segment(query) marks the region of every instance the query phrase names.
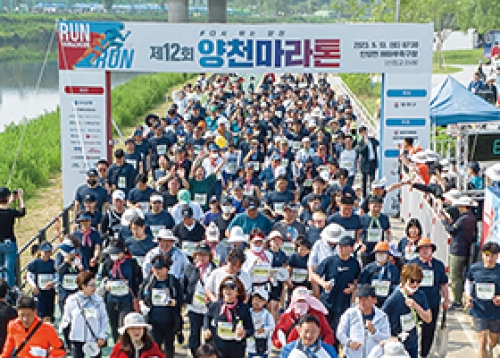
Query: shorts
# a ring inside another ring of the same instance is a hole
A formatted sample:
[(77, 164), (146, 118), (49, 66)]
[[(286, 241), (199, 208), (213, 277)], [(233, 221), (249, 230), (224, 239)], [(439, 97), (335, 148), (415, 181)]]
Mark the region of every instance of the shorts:
[(270, 300), (279, 301), (281, 300), (281, 296), (283, 291), (283, 282), (278, 282), (276, 286), (271, 285), (270, 297), (269, 298)]
[(500, 333), (500, 319), (492, 319), (494, 320), (475, 317), (472, 317), (473, 319), (473, 325), (474, 329), (476, 332), (489, 331), (492, 333), (496, 334)]

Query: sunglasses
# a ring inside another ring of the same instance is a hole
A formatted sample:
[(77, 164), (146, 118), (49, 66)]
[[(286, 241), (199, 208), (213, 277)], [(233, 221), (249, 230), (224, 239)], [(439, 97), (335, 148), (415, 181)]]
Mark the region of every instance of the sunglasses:
[(417, 279), (411, 278), (410, 281), (411, 284), (418, 283), (419, 285), (422, 281), (421, 279)]

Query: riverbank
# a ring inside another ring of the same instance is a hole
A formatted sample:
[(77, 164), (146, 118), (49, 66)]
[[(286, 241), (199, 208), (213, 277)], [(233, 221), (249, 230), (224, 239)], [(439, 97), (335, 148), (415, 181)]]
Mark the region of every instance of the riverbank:
[[(16, 158), (17, 149), (24, 130), (24, 139), (21, 144), (17, 158), (16, 166), (9, 184), (10, 188), (24, 188), (27, 198), (36, 194), (37, 190), (45, 187), (61, 168), (60, 135), (60, 112), (56, 110), (29, 121), (25, 121), (18, 125), (8, 125), (0, 135), (0, 151), (2, 155), (0, 161), (0, 183), (7, 183), (13, 162)], [(116, 87), (112, 93), (113, 108), (111, 114), (121, 129), (135, 124), (134, 120), (139, 116), (143, 115), (146, 111), (164, 100), (164, 94), (172, 88), (185, 82), (195, 76), (191, 74), (181, 74), (161, 73), (137, 77), (122, 85)]]

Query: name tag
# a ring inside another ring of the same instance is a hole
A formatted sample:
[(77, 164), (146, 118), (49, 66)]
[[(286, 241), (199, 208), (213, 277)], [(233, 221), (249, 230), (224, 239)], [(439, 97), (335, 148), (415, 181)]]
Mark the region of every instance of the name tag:
[(299, 141), (294, 141), (292, 144), (292, 146), (293, 150), (297, 151), (301, 148), (301, 144), (303, 144)]
[(375, 292), (376, 296), (381, 297), (387, 297), (389, 293), (390, 287), (390, 281), (382, 280), (373, 280), (371, 285), (375, 288)]
[(203, 193), (195, 193), (194, 196), (194, 201), (200, 205), (201, 206), (205, 206), (206, 204), (207, 198), (207, 194)]
[(421, 287), (432, 287), (434, 284), (434, 271), (432, 270), (425, 270), (424, 268), (423, 273), (423, 278), (421, 283)]
[(195, 249), (196, 249), (197, 243), (198, 242), (184, 241), (182, 243), (182, 250), (186, 255), (191, 256)]
[(92, 318), (98, 319), (97, 310), (94, 308), (84, 308), (84, 312), (85, 316), (87, 319)]
[(38, 274), (38, 287), (42, 290), (46, 290), (45, 286), (50, 283), (52, 283), (54, 280), (54, 275), (52, 274)]
[(382, 235), (382, 230), (380, 229), (376, 229), (372, 228), (367, 230), (367, 241), (370, 242), (377, 242), (381, 241)]
[(169, 305), (171, 300), (170, 297), (168, 289), (164, 288), (165, 289), (153, 288), (152, 291), (152, 304), (155, 306), (167, 306)]
[(415, 328), (416, 323), (414, 319), (413, 315), (411, 312), (407, 314), (400, 316), (400, 321), (402, 329), (402, 331), (406, 332), (410, 332), (413, 328)]
[(62, 286), (65, 290), (69, 290), (73, 291), (77, 289), (78, 288), (76, 280), (77, 276), (77, 275), (72, 274), (68, 274), (63, 276)]
[(119, 296), (123, 297), (129, 294), (129, 289), (127, 283), (122, 281), (111, 281), (109, 282), (110, 286), (110, 292), (112, 295)]
[(221, 340), (236, 340), (236, 334), (233, 330), (233, 324), (229, 322), (218, 322), (217, 325), (217, 334)]
[(491, 300), (494, 298), (495, 292), (495, 287), (494, 283), (476, 283), (475, 285), (477, 298), (483, 300)]
[(232, 162), (227, 164), (227, 172), (234, 173), (236, 172), (236, 163), (235, 163)]
[(293, 242), (285, 241), (283, 244), (283, 246), (281, 248), (284, 253), (288, 256), (292, 255), (295, 251), (295, 246)]
[(249, 162), (252, 164), (254, 171), (260, 171), (260, 162), (256, 161), (252, 161), (254, 162)]
[(291, 279), (292, 281), (297, 283), (301, 283), (307, 280), (308, 276), (308, 271), (307, 269), (293, 268), (292, 271)]
[(118, 179), (117, 183), (117, 187), (122, 189), (125, 188), (126, 188), (126, 177), (122, 176), (119, 176)]
[(305, 179), (303, 185), (305, 187), (311, 187), (313, 182), (313, 179)]
[(281, 166), (286, 167), (288, 166), (289, 162), (289, 160), (285, 158), (282, 158), (281, 161)]
[(165, 155), (167, 151), (166, 150), (166, 145), (164, 144), (160, 145), (157, 146), (157, 151), (158, 155)]
[(271, 268), (268, 266), (261, 265), (257, 265), (253, 267), (252, 272), (252, 277), (254, 282), (263, 282), (268, 281), (271, 274)]
[(343, 168), (348, 169), (348, 170), (353, 168), (353, 162), (349, 161), (342, 161), (340, 164), (340, 168)]

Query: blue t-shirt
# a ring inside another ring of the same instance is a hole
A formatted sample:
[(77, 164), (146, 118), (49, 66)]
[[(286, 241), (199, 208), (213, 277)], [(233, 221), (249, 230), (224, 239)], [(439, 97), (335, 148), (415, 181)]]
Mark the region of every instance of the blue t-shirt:
[(172, 229), (175, 225), (174, 219), (170, 213), (164, 210), (160, 211), (162, 212), (156, 214), (151, 212), (146, 212), (145, 217), (146, 224), (150, 229), (154, 237), (160, 229), (164, 228), (168, 229)]
[(320, 235), (323, 229), (324, 228), (317, 228), (314, 224), (312, 225), (307, 227), (306, 233), (306, 237), (314, 246), (314, 243), (320, 239)]
[(135, 204), (138, 203), (145, 203), (149, 204), (149, 201), (152, 194), (155, 193), (155, 190), (148, 186), (145, 190), (140, 190), (140, 189), (136, 187), (129, 191), (127, 199), (131, 202)]
[(267, 195), (267, 199), (266, 201), (269, 206), (274, 210), (278, 210), (278, 205), (275, 204), (291, 203), (295, 200), (295, 196), (292, 191), (286, 190), (283, 192), (273, 191)]
[(370, 255), (374, 249), (375, 246), (378, 241), (376, 241), (376, 236), (372, 231), (372, 234), (368, 235), (368, 230), (376, 230), (381, 229), (379, 241), (384, 241), (384, 234), (386, 230), (390, 229), (390, 222), (388, 216), (384, 214), (379, 214), (378, 218), (374, 218), (368, 213), (360, 217), (360, 220), (362, 227), (361, 237), (363, 241), (367, 248), (365, 254)]
[(357, 280), (360, 273), (360, 264), (355, 258), (351, 257), (344, 261), (338, 255), (328, 257), (320, 263), (315, 272), (326, 281), (332, 281), (333, 286), (331, 291), (327, 292), (325, 289), (321, 294), (321, 300), (328, 309), (342, 314), (349, 306), (351, 302), (351, 298), (352, 294), (343, 294), (344, 289), (348, 288), (348, 284), (353, 284), (355, 280)]
[(489, 269), (485, 268), (483, 262), (479, 262), (472, 265), (469, 269), (465, 278), (473, 283), (473, 291), (472, 295), (473, 299), (473, 306), (470, 310), (470, 314), (474, 317), (490, 320), (500, 319), (500, 307), (494, 305), (492, 299), (480, 299), (477, 294), (478, 292), (485, 298), (492, 293), (495, 295), (500, 295), (500, 265), (496, 264), (494, 268)]
[(246, 213), (246, 212), (237, 215), (229, 225), (228, 230), (230, 231), (233, 226), (240, 226), (243, 230), (244, 234), (249, 235), (252, 229), (256, 228), (260, 228), (267, 236), (271, 230), (273, 225), (270, 219), (263, 214), (259, 212), (254, 219), (250, 219)]
[(132, 257), (145, 257), (149, 251), (157, 246), (157, 243), (153, 242), (153, 237), (148, 235), (147, 235), (145, 239), (141, 240), (137, 240), (132, 236), (125, 239), (125, 244), (127, 247), (129, 252)]
[[(394, 291), (384, 303), (382, 310), (388, 315), (390, 326), (392, 336), (396, 337), (403, 331), (402, 326), (402, 321), (404, 322), (413, 316), (411, 309), (405, 304), (405, 298), (400, 289)], [(418, 345), (417, 321), (415, 321), (412, 329), (408, 331), (409, 335), (407, 339), (403, 342), (406, 349), (413, 348)], [(430, 309), (426, 296), (421, 290), (417, 290), (410, 298), (420, 305), (424, 311)], [(419, 315), (415, 312), (417, 316)]]
[(389, 295), (396, 289), (400, 282), (400, 276), (398, 268), (394, 265), (387, 263), (383, 266), (381, 266), (375, 262), (372, 262), (365, 266), (362, 271), (359, 280), (359, 284), (369, 284), (373, 286), (373, 281), (386, 281), (390, 282), (389, 290), (385, 295), (385, 289), (376, 289), (377, 303), (380, 305), (382, 305)]
[(297, 253), (293, 253), (290, 257), (288, 261), (288, 265), (293, 268), (306, 269), (307, 269), (307, 263), (309, 258), (309, 254), (308, 254), (303, 257), (301, 256)]
[[(340, 225), (347, 231), (354, 231), (354, 232), (362, 228), (360, 217), (356, 214), (353, 213), (349, 218), (345, 218), (341, 216), (342, 215), (338, 212), (329, 217), (327, 221), (327, 224), (336, 223)], [(354, 238), (356, 238), (355, 232), (352, 236)]]
[(86, 241), (86, 246), (82, 246), (83, 235), (80, 229), (72, 233), (79, 241), (80, 245), (77, 250), (77, 251), (81, 256), (82, 264), (87, 271), (89, 267), (90, 260), (93, 257), (96, 244), (97, 245), (102, 245), (102, 240), (99, 234), (96, 230), (92, 228), (90, 235), (91, 244), (88, 246)]
[[(49, 274), (54, 275), (56, 273), (55, 262), (54, 260), (49, 258), (46, 262), (41, 258), (37, 258), (28, 264), (28, 271), (35, 275), (35, 284), (39, 285), (38, 275), (42, 274)], [(53, 286), (51, 290), (55, 290), (55, 286)], [(45, 288), (40, 287), (41, 289)]]
[(141, 153), (140, 153), (136, 150), (132, 153), (126, 152), (125, 155), (125, 162), (126, 162), (131, 165), (137, 171), (139, 171), (139, 162), (143, 161), (142, 160), (142, 158)]
[(94, 195), (97, 199), (97, 203), (96, 208), (100, 213), (105, 202), (107, 202), (108, 196), (107, 190), (103, 187), (99, 185), (95, 187), (91, 188), (86, 184), (84, 184), (77, 189), (75, 196), (75, 200), (80, 203), (80, 210), (84, 211), (85, 209), (84, 204), (84, 200), (85, 196), (90, 195)]
[(284, 264), (286, 264), (288, 259), (285, 253), (280, 249), (277, 251), (276, 252), (270, 249), (267, 251), (272, 254), (272, 264), (271, 262), (272, 267), (283, 267)]
[(432, 266), (429, 266), (427, 262), (422, 262), (419, 258), (415, 258), (408, 263), (415, 263), (420, 266), (423, 270), (424, 274), (424, 278), (421, 284), (419, 289), (424, 292), (427, 298), (430, 307), (433, 308), (439, 307), (441, 299), (441, 285), (448, 283), (448, 277), (446, 273), (445, 267), (442, 261), (432, 258), (431, 262)]
[(470, 181), (469, 183), (472, 185), (474, 190), (483, 190), (484, 188), (484, 179), (480, 176), (474, 176)]

